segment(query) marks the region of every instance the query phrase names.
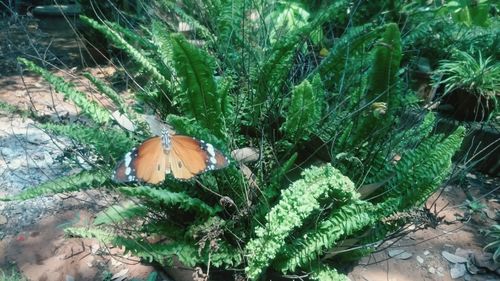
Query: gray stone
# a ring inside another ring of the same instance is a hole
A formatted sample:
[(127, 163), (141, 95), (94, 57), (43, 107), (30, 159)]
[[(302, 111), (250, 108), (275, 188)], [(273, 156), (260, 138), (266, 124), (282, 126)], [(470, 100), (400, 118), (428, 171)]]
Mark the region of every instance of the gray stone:
[(447, 260), (452, 263), (466, 263), (467, 261), (467, 259), (460, 256), (455, 255), (450, 253), (446, 251), (442, 251), (442, 256)]
[(452, 279), (456, 279), (461, 277), (465, 275), (466, 271), (466, 267), (465, 264), (461, 263), (456, 263), (458, 264), (454, 264), (450, 270), (450, 274)]
[(398, 259), (405, 260), (410, 258), (411, 256), (412, 258), (412, 254), (401, 249), (392, 249), (394, 250), (389, 250), (388, 254), (390, 255), (388, 256)]
[(416, 256), (416, 260), (421, 264), (423, 264), (424, 263), (424, 259), (422, 257), (418, 256)]

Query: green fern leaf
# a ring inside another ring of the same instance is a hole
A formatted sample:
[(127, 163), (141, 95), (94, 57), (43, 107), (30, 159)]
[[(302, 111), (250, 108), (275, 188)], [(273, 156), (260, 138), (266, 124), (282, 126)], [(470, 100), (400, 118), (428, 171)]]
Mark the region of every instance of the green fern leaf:
[(298, 267), (308, 264), (314, 260), (326, 250), (334, 246), (336, 241), (340, 238), (347, 236), (369, 225), (373, 224), (377, 217), (369, 215), (373, 207), (370, 203), (359, 200), (358, 201), (350, 202), (343, 206), (334, 210), (327, 218), (321, 221), (317, 227), (310, 228), (312, 229), (304, 234), (302, 238), (296, 240), (284, 250), (285, 256), (278, 259), (285, 262), (280, 262), (274, 266), (284, 272), (293, 272)]
[(340, 85), (344, 79), (345, 75), (352, 69), (352, 59), (365, 52), (368, 45), (380, 34), (381, 28), (375, 28), (370, 24), (366, 24), (358, 27), (349, 28), (345, 34), (337, 40), (326, 58), (321, 63), (318, 68), (318, 71), (325, 85), (325, 88), (331, 91), (336, 90), (336, 85)]
[(82, 125), (72, 124), (64, 125), (48, 123), (46, 124), (41, 124), (40, 127), (51, 133), (68, 137), (94, 150), (108, 161), (114, 161), (114, 159), (122, 157), (124, 153), (130, 150), (134, 143), (128, 138), (124, 132), (111, 129), (104, 131), (94, 128)]
[(134, 196), (141, 197), (151, 202), (155, 202), (157, 204), (161, 204), (164, 206), (175, 206), (181, 208), (185, 210), (192, 210), (207, 216), (216, 214), (220, 209), (208, 205), (199, 199), (190, 197), (186, 193), (180, 192), (172, 192), (165, 189), (157, 189), (145, 186), (138, 186), (136, 187), (119, 187), (119, 190), (129, 196)]
[(93, 222), (94, 225), (107, 224), (114, 224), (119, 223), (125, 220), (138, 217), (144, 217), (148, 212), (147, 207), (131, 202), (127, 202), (129, 203), (125, 203), (118, 205), (114, 205), (109, 207), (105, 210), (101, 211), (96, 217)]
[(96, 102), (89, 100), (86, 94), (77, 90), (74, 85), (38, 66), (34, 63), (30, 61), (23, 58), (18, 58), (18, 61), (25, 65), (32, 71), (40, 75), (56, 89), (56, 91), (61, 92), (64, 96), (66, 98), (72, 101), (77, 106), (87, 115), (98, 124), (104, 124), (108, 122), (111, 118), (109, 113), (106, 109)]
[(38, 186), (29, 188), (19, 194), (5, 197), (0, 197), (0, 201), (25, 200), (41, 196), (74, 191), (84, 190), (97, 187), (105, 183), (109, 177), (109, 173), (102, 171), (84, 171), (77, 174), (69, 176), (66, 176), (53, 180), (47, 182)]
[(321, 266), (314, 267), (311, 272), (311, 280), (324, 281), (350, 281), (350, 280), (346, 275), (339, 273), (338, 272), (335, 268), (328, 267), (324, 265), (319, 265)]
[(214, 64), (213, 60), (208, 53), (189, 44), (185, 38), (179, 34), (171, 34), (170, 39), (174, 64), (177, 75), (181, 78), (181, 84), (182, 90), (185, 94), (185, 99), (177, 99), (182, 101), (181, 105), (185, 113), (193, 117), (206, 128), (210, 129), (217, 137), (224, 138), (224, 125), (220, 101), (218, 94), (217, 87), (213, 76), (214, 68)]
[(166, 265), (172, 262), (172, 257), (176, 256), (181, 262), (187, 266), (193, 266), (200, 261), (195, 247), (180, 241), (169, 244), (152, 244), (141, 238), (134, 239), (132, 238), (128, 238), (117, 235), (111, 231), (98, 228), (71, 227), (64, 230), (67, 235), (86, 238), (95, 238), (103, 243), (110, 244), (117, 247), (121, 247), (125, 248), (124, 254), (131, 253), (136, 256), (146, 260), (149, 262), (156, 261), (163, 265)]
[(322, 100), (319, 91), (314, 91), (310, 83), (305, 79), (301, 84), (295, 87), (292, 93), (292, 97), (289, 109), (285, 116), (286, 120), (281, 129), (289, 139), (295, 142), (301, 139), (307, 139), (319, 122), (321, 118), (322, 107), (320, 108)]
[(366, 97), (369, 102), (383, 101), (388, 103), (387, 106), (389, 112), (394, 112), (399, 105), (399, 100), (392, 97), (396, 93), (395, 88), (397, 77), (402, 56), (402, 49), (401, 36), (397, 24), (393, 23), (387, 25), (381, 41), (376, 44), (373, 65), (370, 74), (369, 90)]
[(163, 84), (167, 86), (167, 88), (171, 89), (173, 88), (171, 84), (168, 80), (171, 77), (164, 77), (162, 73), (158, 68), (154, 62), (147, 57), (143, 55), (141, 51), (135, 48), (131, 45), (117, 32), (111, 28), (107, 25), (101, 24), (94, 20), (90, 18), (84, 16), (80, 16), (80, 20), (84, 23), (97, 30), (102, 33), (116, 45), (116, 47), (124, 51), (129, 54), (132, 59), (151, 74), (154, 79)]
[(270, 211), (266, 217), (267, 221), (264, 226), (255, 228), (256, 237), (248, 242), (245, 251), (247, 253), (248, 265), (245, 270), (251, 279), (256, 279), (269, 265), (273, 261), (277, 254), (285, 245), (285, 238), (295, 229), (301, 226), (303, 222), (311, 213), (320, 208), (320, 201), (327, 198), (334, 198), (340, 201), (349, 200), (359, 196), (354, 190), (354, 185), (350, 180), (328, 164), (322, 167), (315, 167), (304, 171), (302, 179), (295, 182), (287, 189), (283, 190), (281, 198), (277, 205)]

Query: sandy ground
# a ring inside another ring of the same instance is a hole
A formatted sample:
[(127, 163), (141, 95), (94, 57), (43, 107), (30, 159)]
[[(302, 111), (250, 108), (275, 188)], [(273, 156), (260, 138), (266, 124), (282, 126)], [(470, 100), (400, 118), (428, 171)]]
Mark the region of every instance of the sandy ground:
[[(0, 269), (17, 268), (30, 280), (102, 280), (106, 273), (116, 274), (115, 280), (138, 278), (144, 279), (155, 268), (140, 264), (135, 257), (118, 258), (119, 249), (110, 249), (94, 240), (64, 237), (63, 229), (68, 226), (84, 226), (89, 224), (97, 212), (105, 205), (118, 199), (100, 190), (61, 196), (39, 198), (19, 203), (0, 202)], [(392, 240), (383, 244), (378, 252), (364, 259), (349, 271), (349, 276), (352, 280), (369, 281), (394, 280), (499, 280), (499, 264), (488, 264), (488, 255), (481, 249), (488, 241), (481, 232), (493, 224), (498, 224), (499, 197), (497, 192), (491, 192), (499, 185), (499, 180), (471, 173), (467, 179), (472, 195), (486, 207), (474, 211), (464, 203), (466, 198), (462, 188), (455, 185), (446, 186), (440, 197), (436, 195), (428, 201), (428, 207), (436, 200), (436, 209), (445, 220), (437, 227), (412, 232), (398, 240)], [(39, 51), (45, 50), (47, 60), (57, 62), (57, 56), (67, 65), (80, 62), (81, 46), (72, 36), (71, 30), (53, 29), (57, 24), (44, 21), (24, 22), (25, 29), (4, 20), (0, 22), (0, 62), (3, 66), (0, 72), (0, 100), (24, 109), (32, 109), (47, 115), (51, 118), (79, 118), (75, 106), (67, 103), (37, 76), (20, 76), (14, 58), (22, 54), (33, 54), (33, 44), (37, 44)], [(36, 128), (36, 124), (30, 119), (0, 113), (0, 195), (15, 194), (26, 188), (74, 171), (75, 167), (59, 160), (64, 149), (71, 148), (73, 144), (67, 140), (55, 138)], [(452, 279), (450, 273), (464, 268), (466, 263), (451, 263), (443, 255), (443, 251), (463, 257), (480, 268), (466, 270), (463, 276)], [(192, 272), (188, 270), (173, 271), (175, 281), (189, 280)], [(78, 83), (81, 68), (67, 72), (53, 70)], [(394, 257), (394, 250), (404, 250), (403, 254)]]

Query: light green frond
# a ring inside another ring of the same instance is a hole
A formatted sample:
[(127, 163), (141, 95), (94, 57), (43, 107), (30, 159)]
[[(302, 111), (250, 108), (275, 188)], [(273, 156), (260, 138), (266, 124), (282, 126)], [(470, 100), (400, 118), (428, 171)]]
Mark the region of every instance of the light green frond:
[(95, 101), (89, 100), (86, 94), (76, 89), (76, 88), (72, 83), (68, 82), (61, 78), (51, 73), (45, 69), (38, 66), (34, 63), (30, 61), (23, 58), (18, 58), (18, 61), (22, 63), (26, 66), (32, 71), (40, 75), (56, 89), (56, 91), (61, 92), (64, 96), (66, 98), (70, 100), (87, 115), (98, 124), (108, 123), (111, 118), (109, 112), (102, 106)]

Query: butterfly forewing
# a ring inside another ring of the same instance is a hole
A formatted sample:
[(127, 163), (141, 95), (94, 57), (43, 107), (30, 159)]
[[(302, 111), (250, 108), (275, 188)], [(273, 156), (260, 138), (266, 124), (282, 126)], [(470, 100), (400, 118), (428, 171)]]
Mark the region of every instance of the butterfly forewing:
[(137, 148), (126, 154), (124, 160), (117, 165), (113, 179), (117, 182), (129, 182), (134, 181), (145, 182), (155, 184), (162, 182), (165, 178), (165, 173), (168, 173), (170, 167), (167, 159), (168, 155), (164, 151), (161, 138), (159, 137), (154, 137), (147, 140)]
[(180, 179), (189, 179), (200, 173), (210, 170), (220, 169), (227, 165), (227, 160), (223, 154), (214, 148), (211, 144), (186, 136), (178, 135), (174, 135), (172, 138), (172, 150), (169, 156), (169, 160), (171, 164), (172, 172), (174, 177)]

